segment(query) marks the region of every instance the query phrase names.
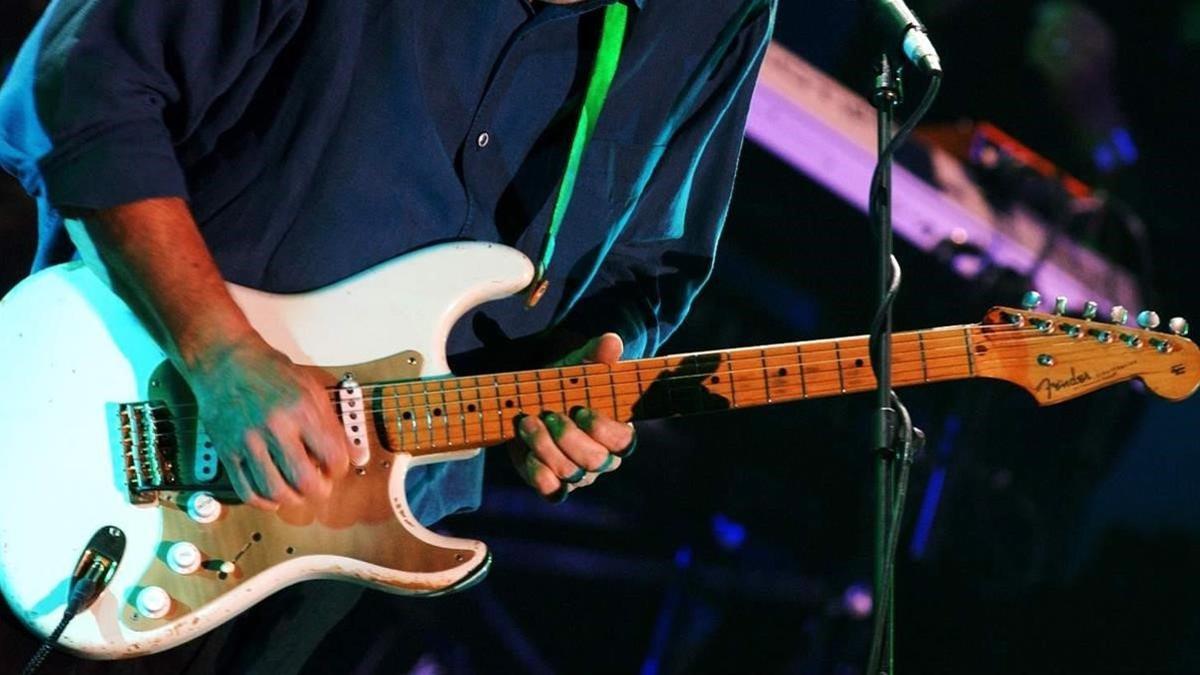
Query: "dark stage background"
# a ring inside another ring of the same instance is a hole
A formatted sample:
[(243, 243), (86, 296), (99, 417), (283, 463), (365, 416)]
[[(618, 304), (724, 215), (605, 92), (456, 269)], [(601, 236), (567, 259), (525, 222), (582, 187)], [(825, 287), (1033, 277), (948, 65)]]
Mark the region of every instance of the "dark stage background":
[[(458, 597), (415, 603), (371, 593), (328, 639), (311, 672), (396, 673), (859, 673), (870, 632), (860, 610), (868, 589), (872, 470), (866, 450), (870, 396), (643, 425), (642, 450), (619, 472), (557, 507), (546, 506), (519, 484), (503, 456), (492, 456), (484, 509), (442, 524), (455, 534), (485, 538), (498, 558), (488, 582)], [(899, 564), (898, 657), (902, 673), (1200, 673), (1200, 584), (1200, 504), (1194, 494), (1200, 470), (1196, 430), (1200, 400), (1167, 405), (1124, 386), (1051, 409), (1039, 409), (1024, 394), (1001, 383), (975, 382), (909, 390), (904, 396), (931, 444), (916, 466)], [(1070, 235), (1137, 272), (1163, 316), (1197, 316), (1194, 276), (1198, 240), (1192, 206), (1199, 141), (1190, 115), (1200, 103), (1200, 1), (912, 0), (938, 42), (949, 75), (929, 121), (990, 120), (1079, 177), (1122, 198), (1148, 224), (1149, 268), (1118, 222)], [(863, 216), (754, 144), (748, 142), (714, 278), (668, 352), (864, 333), (872, 308), (871, 239)], [(895, 314), (898, 329), (976, 321), (991, 304), (1016, 304), (1027, 283), (1015, 275), (996, 275), (988, 283), (964, 281), (939, 260), (900, 243), (906, 283)], [(870, 48), (851, 0), (781, 0), (776, 40), (862, 92)], [(0, 179), (0, 289), (24, 276), (33, 247), (35, 211), (12, 180)], [(0, 65), (8, 62), (41, 7), (36, 0), (5, 0), (0, 27)], [(16, 670), (37, 645), (4, 612), (0, 624), (0, 671)], [(1137, 158), (1113, 163), (1095, 150), (1113, 128), (1127, 130)], [(110, 672), (55, 655), (45, 672)], [(135, 672), (173, 672), (180, 659), (146, 659)]]

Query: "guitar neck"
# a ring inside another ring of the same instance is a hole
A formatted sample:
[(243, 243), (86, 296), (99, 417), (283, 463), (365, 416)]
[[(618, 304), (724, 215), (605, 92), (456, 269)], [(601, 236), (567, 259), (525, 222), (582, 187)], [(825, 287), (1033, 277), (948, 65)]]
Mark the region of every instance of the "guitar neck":
[[(877, 383), (871, 368), (867, 336), (860, 336), (625, 361), (613, 365), (595, 364), (488, 375), (382, 384), (366, 387), (368, 409), (374, 414), (376, 432), (392, 450), (422, 455), (497, 444), (515, 437), (515, 418), (550, 411), (565, 413), (581, 405), (625, 422), (780, 403), (875, 390)], [(896, 333), (892, 340), (892, 378), (895, 386), (964, 379), (977, 375), (974, 350), (980, 336), (978, 324)]]

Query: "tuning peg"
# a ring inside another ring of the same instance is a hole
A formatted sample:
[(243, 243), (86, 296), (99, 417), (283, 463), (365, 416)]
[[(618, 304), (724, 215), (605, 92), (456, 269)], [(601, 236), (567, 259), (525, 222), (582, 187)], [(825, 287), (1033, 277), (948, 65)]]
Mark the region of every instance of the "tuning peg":
[(1067, 296), (1057, 296), (1055, 302), (1054, 314), (1061, 316), (1066, 313), (1068, 300)]
[(1093, 301), (1087, 301), (1084, 306), (1082, 317), (1086, 320), (1094, 320), (1098, 313), (1099, 306), (1097, 302)]
[(1138, 326), (1144, 329), (1149, 329), (1151, 330), (1157, 328), (1161, 322), (1159, 315), (1155, 312), (1151, 310), (1145, 310), (1138, 314), (1136, 321)]
[(1116, 305), (1111, 309), (1110, 316), (1111, 322), (1118, 325), (1123, 325), (1127, 323), (1129, 314), (1128, 310), (1124, 307), (1120, 305)]
[(1027, 310), (1034, 310), (1042, 303), (1042, 296), (1037, 291), (1029, 290), (1023, 297), (1021, 303), (1022, 307)]
[(1170, 320), (1169, 323), (1170, 330), (1176, 335), (1183, 336), (1187, 336), (1189, 332), (1189, 324), (1183, 317), (1175, 317)]

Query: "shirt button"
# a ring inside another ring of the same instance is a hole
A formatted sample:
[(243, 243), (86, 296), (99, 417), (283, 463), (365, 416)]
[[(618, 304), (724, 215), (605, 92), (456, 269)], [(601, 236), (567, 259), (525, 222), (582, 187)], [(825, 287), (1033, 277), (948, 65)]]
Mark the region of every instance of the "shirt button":
[(490, 142), (490, 134), (486, 131), (479, 134), (477, 138), (477, 147), (482, 148), (480, 149), (487, 147)]

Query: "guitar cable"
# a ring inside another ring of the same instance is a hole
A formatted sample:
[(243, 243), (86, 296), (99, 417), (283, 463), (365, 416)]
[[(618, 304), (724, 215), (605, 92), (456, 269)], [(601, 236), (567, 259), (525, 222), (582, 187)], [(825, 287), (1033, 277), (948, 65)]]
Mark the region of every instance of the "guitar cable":
[(90, 604), (89, 600), (98, 595), (97, 589), (98, 581), (89, 575), (75, 581), (72, 585), (66, 607), (61, 620), (53, 632), (43, 640), (40, 646), (21, 672), (21, 675), (32, 675), (39, 669), (54, 647), (70, 622), (76, 615)]
[(119, 528), (112, 526), (103, 526), (94, 534), (78, 560), (71, 578), (70, 589), (63, 615), (58, 625), (44, 640), (21, 672), (21, 675), (33, 675), (41, 666), (59, 640), (68, 625), (78, 613), (87, 609), (110, 583), (123, 556), (125, 548), (125, 535)]

